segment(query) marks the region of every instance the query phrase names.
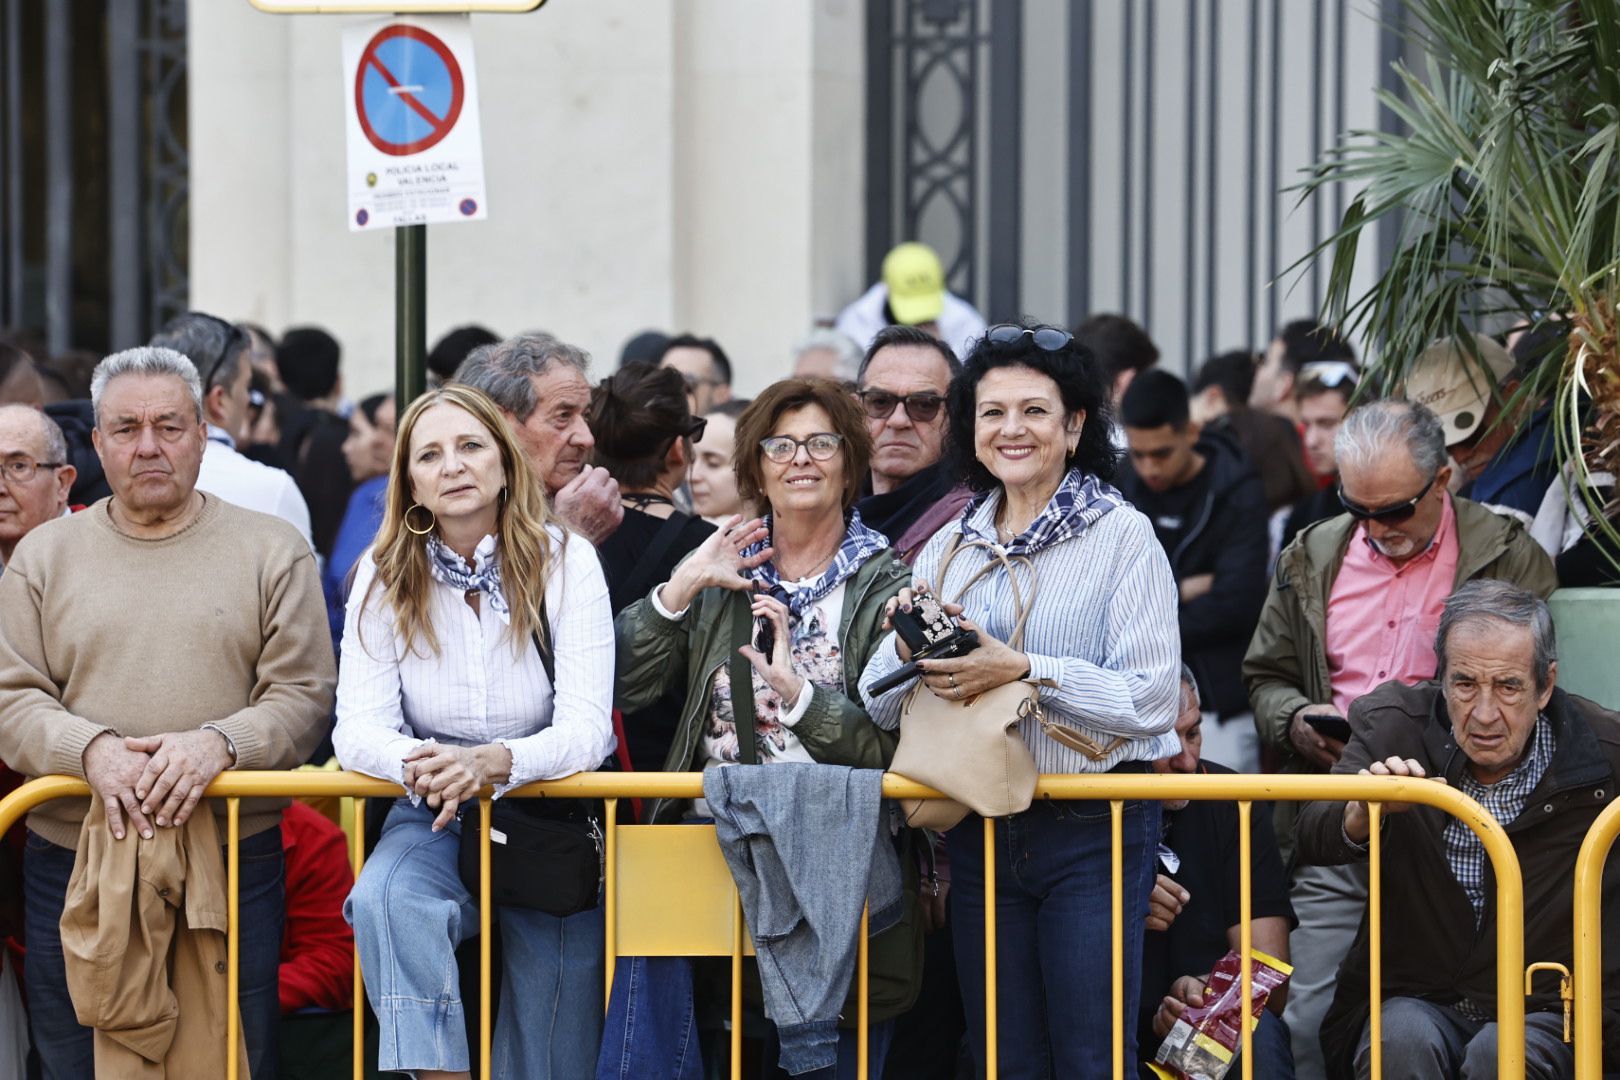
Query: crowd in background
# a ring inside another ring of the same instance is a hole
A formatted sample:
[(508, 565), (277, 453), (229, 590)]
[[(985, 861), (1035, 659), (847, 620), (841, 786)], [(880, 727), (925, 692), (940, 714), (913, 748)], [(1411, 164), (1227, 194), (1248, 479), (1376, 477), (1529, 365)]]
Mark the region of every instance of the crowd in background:
[[(924, 663), (918, 690), (948, 701), (1023, 686), (1069, 736), (1018, 725), (1041, 771), (1442, 773), (1502, 817), (1545, 879), (1531, 912), (1545, 957), (1568, 954), (1568, 875), (1555, 853), (1613, 795), (1620, 717), (1560, 691), (1544, 598), (1557, 586), (1620, 584), (1620, 575), (1555, 457), (1551, 404), (1519, 393), (1526, 370), (1564, 343), (1556, 324), (1432, 345), (1392, 397), (1377, 396), (1352, 344), (1308, 319), (1286, 324), (1269, 343), (1212, 356), (1183, 378), (1161, 367), (1149, 327), (1106, 313), (1067, 329), (1031, 321), (987, 327), (922, 244), (901, 244), (873, 287), (778, 358), (746, 357), (781, 374), (752, 400), (733, 396), (734, 357), (704, 334), (648, 330), (630, 337), (611, 371), (559, 336), (460, 326), (427, 355), (429, 394), (400, 415), (388, 387), (353, 398), (339, 341), (320, 327), (265, 328), (189, 311), (128, 354), (47, 356), (23, 333), (0, 344), (0, 565), (0, 582), (0, 752), (22, 776), (91, 771), (92, 750), (115, 726), (125, 754), (159, 760), (169, 728), (105, 724), (67, 756), (21, 719), (48, 697), (65, 711), (86, 660), (63, 627), (16, 642), (23, 596), (35, 621), (73, 616), (40, 591), (74, 548), (122, 573), (112, 535), (80, 541), (53, 520), (103, 514), (118, 537), (172, 540), (201, 529), (302, 588), (297, 555), (309, 559), (325, 654), (282, 744), (260, 754), (248, 729), (213, 723), (230, 754), (219, 767), (348, 767), (398, 781), (410, 796), (371, 824), (369, 869), (356, 885), (335, 810), (296, 803), (279, 814), (284, 892), (272, 990), (245, 1016), (252, 1067), (291, 1076), (346, 1075), (350, 961), (359, 948), (387, 1069), (465, 1071), (472, 984), (443, 977), (470, 933), (455, 866), (422, 856), (472, 792), (595, 768), (686, 771), (740, 762), (887, 767), (913, 692), (870, 688), (910, 657), (892, 633), (894, 615), (934, 593), (981, 642), (965, 659)], [(1107, 1075), (1107, 809), (1041, 804), (1003, 821), (999, 903), (1002, 1075)], [(706, 971), (662, 958), (625, 961), (603, 1033), (600, 912), (558, 917), (502, 910), (497, 1063), (512, 1075), (569, 1077), (616, 1074), (693, 1076), (725, 1046)], [(1295, 970), (1255, 1030), (1258, 1076), (1351, 1076), (1365, 1073), (1366, 807), (1323, 803), (1255, 809), (1253, 942)], [(873, 943), (873, 1076), (947, 1078), (983, 1070), (982, 831), (975, 815), (949, 829), (893, 829), (897, 917)], [(1385, 1075), (1479, 1075), (1494, 1047), (1490, 902), (1468, 830), (1390, 808), (1384, 849), (1407, 859), (1385, 903), (1407, 905), (1401, 958), (1385, 966), (1386, 1024)], [(1125, 823), (1132, 1052), (1147, 1060), (1237, 936), (1237, 812), (1228, 804), (1137, 802)], [(60, 1077), (91, 1045), (58, 978), (67, 936), (44, 952), (29, 875), (61, 877), (52, 926), (81, 839), (73, 822), (30, 823), (28, 870), (11, 845), (0, 866), (10, 968), (25, 968), (37, 1047), (80, 1047), (33, 1065)], [(148, 461), (172, 461), (108, 420), (119, 378), (189, 387), (200, 416), (195, 505), (177, 531), (130, 516)], [(848, 1034), (812, 1051), (777, 1012), (749, 1036), (764, 1070), (853, 1076)], [(149, 587), (229, 594), (238, 584), (207, 560), (151, 564)], [(708, 789), (698, 805), (637, 805), (632, 820), (730, 822), (746, 797)], [(208, 634), (232, 641), (223, 624), (152, 639), (143, 662), (162, 668), (171, 645), (207, 676)], [(247, 633), (296, 653), (282, 586)], [(1541, 1076), (1569, 1076), (1568, 1052), (1533, 1019), (1529, 1042)], [(669, 989), (695, 1003), (665, 1031), (629, 1027)], [(254, 539), (254, 518), (210, 517), (216, 499), (287, 523)], [(780, 1003), (766, 971), (751, 1002)], [(249, 663), (242, 692), (264, 707)], [(429, 1017), (411, 1001), (454, 1003)], [(42, 1026), (41, 1001), (67, 1021)]]

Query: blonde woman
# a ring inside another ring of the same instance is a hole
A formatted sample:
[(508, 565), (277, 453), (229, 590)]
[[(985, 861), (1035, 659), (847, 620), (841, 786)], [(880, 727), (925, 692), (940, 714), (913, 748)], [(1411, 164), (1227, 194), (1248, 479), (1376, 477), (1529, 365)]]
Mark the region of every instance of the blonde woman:
[[(405, 794), (389, 812), (382, 836), (345, 905), (381, 1034), (378, 1068), (428, 1078), (468, 1076), (469, 1060), (454, 950), (478, 928), (476, 903), (458, 876), (459, 809), (487, 785), (497, 790), (596, 768), (612, 749), (613, 631), (606, 584), (591, 545), (567, 534), (549, 513), (538, 481), (493, 401), (477, 390), (453, 384), (416, 400), (399, 425), (381, 531), (358, 567), (346, 614), (334, 746), (343, 767), (399, 783)], [(592, 1074), (600, 1030), (602, 926), (599, 908), (562, 919), (521, 907), (498, 911), (503, 943), (502, 1006), (495, 1028), (492, 1061), (496, 1075), (567, 1080)], [(547, 676), (534, 635), (551, 630), (556, 685)]]

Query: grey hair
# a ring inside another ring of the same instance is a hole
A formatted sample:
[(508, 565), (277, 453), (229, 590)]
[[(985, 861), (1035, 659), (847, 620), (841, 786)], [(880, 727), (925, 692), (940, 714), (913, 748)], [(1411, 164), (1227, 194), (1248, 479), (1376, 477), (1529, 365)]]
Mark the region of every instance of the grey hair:
[(563, 342), (549, 334), (534, 333), (520, 335), (494, 344), (481, 346), (471, 351), (456, 371), (452, 381), (481, 390), (520, 422), (526, 421), (539, 405), (532, 379), (547, 373), (555, 363), (568, 364), (584, 374), (588, 371), (590, 357), (583, 349)]
[(1413, 465), (1424, 477), (1432, 479), (1447, 459), (1443, 428), (1434, 413), (1423, 405), (1401, 400), (1384, 400), (1367, 403), (1353, 410), (1343, 420), (1334, 439), (1334, 453), (1341, 472), (1346, 462), (1365, 467), (1396, 447), (1404, 447)]
[(1181, 666), (1180, 677), (1182, 683), (1190, 692), (1194, 706), (1202, 711), (1201, 697), (1196, 678), (1190, 666), (1183, 662)]
[(1461, 624), (1484, 620), (1492, 620), (1530, 629), (1534, 648), (1534, 674), (1538, 692), (1546, 689), (1557, 654), (1555, 630), (1549, 607), (1544, 600), (1530, 591), (1504, 581), (1476, 579), (1465, 583), (1450, 595), (1444, 605), (1436, 636), (1437, 678), (1443, 678), (1447, 667), (1447, 643), (1450, 633)]
[(834, 377), (843, 381), (852, 381), (857, 378), (863, 357), (863, 349), (845, 333), (835, 329), (822, 327), (815, 329), (798, 342), (793, 351), (795, 364), (804, 353), (819, 349), (825, 349), (834, 353), (837, 359)]
[(66, 463), (68, 451), (64, 434), (57, 422), (44, 412), (27, 405), (15, 404), (0, 405), (0, 416), (12, 413), (25, 414), (31, 418), (36, 418), (39, 424), (43, 443), (43, 454), (42, 463)]
[(98, 363), (92, 374), (90, 392), (95, 423), (99, 426), (101, 399), (109, 383), (117, 377), (128, 375), (170, 376), (182, 379), (192, 399), (198, 421), (202, 421), (202, 387), (196, 367), (186, 356), (172, 349), (159, 346), (140, 346), (109, 355)]

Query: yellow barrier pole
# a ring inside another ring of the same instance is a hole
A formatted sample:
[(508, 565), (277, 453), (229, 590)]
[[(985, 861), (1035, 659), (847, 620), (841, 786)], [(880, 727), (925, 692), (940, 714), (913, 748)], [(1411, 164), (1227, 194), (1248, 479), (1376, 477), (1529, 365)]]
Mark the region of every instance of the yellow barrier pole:
[(1118, 1080), (1124, 1076), (1124, 991), (1122, 853), (1123, 836), (1122, 831), (1123, 801), (1111, 800), (1111, 984), (1113, 1021), (1111, 1040), (1113, 1075)]
[(1603, 1076), (1602, 925), (1602, 877), (1605, 864), (1620, 828), (1620, 801), (1613, 801), (1605, 808), (1590, 828), (1577, 857), (1575, 872), (1574, 917), (1574, 1048), (1577, 1080), (1598, 1080)]
[(730, 1075), (733, 1080), (742, 1080), (742, 983), (744, 944), (744, 919), (739, 892), (733, 889), (734, 931), (731, 978), (731, 1060)]
[(480, 797), (478, 802), (480, 819), (479, 917), (480, 925), (480, 986), (481, 990), (479, 1027), (480, 1049), (480, 1075), (483, 1080), (490, 1080), (492, 1073), (491, 995), (492, 977), (491, 936), (492, 932), (491, 869), (491, 851), (492, 803), (489, 798)]
[(869, 955), (868, 950), (869, 918), (869, 903), (863, 908), (859, 931), (857, 987), (858, 1013), (857, 1044), (857, 1080), (868, 1080), (869, 1072), (868, 1056), (869, 1052)]
[[(231, 797), (227, 802), (227, 1035), (226, 1074), (227, 1080), (238, 1080), (239, 1074), (238, 1048), (241, 1038), (239, 1003), (239, 945), (240, 941), (239, 906), (240, 869), (239, 860), (240, 820), (240, 799)], [(212, 811), (205, 804), (196, 808), (205, 813)]]
[(997, 918), (996, 895), (996, 854), (995, 819), (985, 817), (983, 821), (984, 851), (984, 963), (986, 1046), (986, 1080), (998, 1080), (998, 978), (996, 928)]
[[(352, 1076), (357, 1079), (364, 1076), (364, 1032), (363, 981), (357, 945), (354, 949), (352, 983)], [(351, 865), (354, 878), (358, 880), (364, 862), (365, 806), (366, 800), (362, 798), (352, 798), (351, 831), (349, 837)]]
[(1244, 1005), (1243, 1021), (1240, 1026), (1241, 1038), (1242, 1080), (1253, 1080), (1253, 1033), (1249, 1015), (1253, 998), (1252, 973), (1253, 944), (1252, 939), (1252, 875), (1251, 832), (1252, 802), (1238, 801), (1239, 834), (1240, 896), (1240, 948), (1241, 992)]
[(1381, 1003), (1382, 953), (1381, 947), (1382, 909), (1381, 821), (1383, 810), (1382, 803), (1369, 802), (1369, 864), (1368, 923), (1370, 1019), (1370, 1074), (1373, 1080), (1382, 1080), (1382, 1036)]
[(604, 995), (604, 1014), (610, 1006), (617, 957), (616, 852), (616, 820), (618, 799), (609, 797), (604, 803), (605, 864), (604, 899), (605, 984)]

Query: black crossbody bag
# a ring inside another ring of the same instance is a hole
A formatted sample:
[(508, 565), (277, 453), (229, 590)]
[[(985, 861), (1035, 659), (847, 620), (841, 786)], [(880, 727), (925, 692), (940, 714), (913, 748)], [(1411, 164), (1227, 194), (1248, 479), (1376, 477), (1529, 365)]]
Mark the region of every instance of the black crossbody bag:
[[(494, 905), (529, 908), (562, 918), (597, 907), (604, 870), (604, 806), (599, 799), (503, 798), (492, 802), (490, 840), (491, 900)], [(481, 820), (476, 803), (468, 803), (462, 816), (458, 866), (460, 879), (475, 899), (479, 894)], [(544, 668), (555, 689), (555, 659), (549, 647), (551, 636), (549, 622), (542, 606), (540, 630), (533, 637)], [(611, 767), (611, 756), (603, 767)]]

